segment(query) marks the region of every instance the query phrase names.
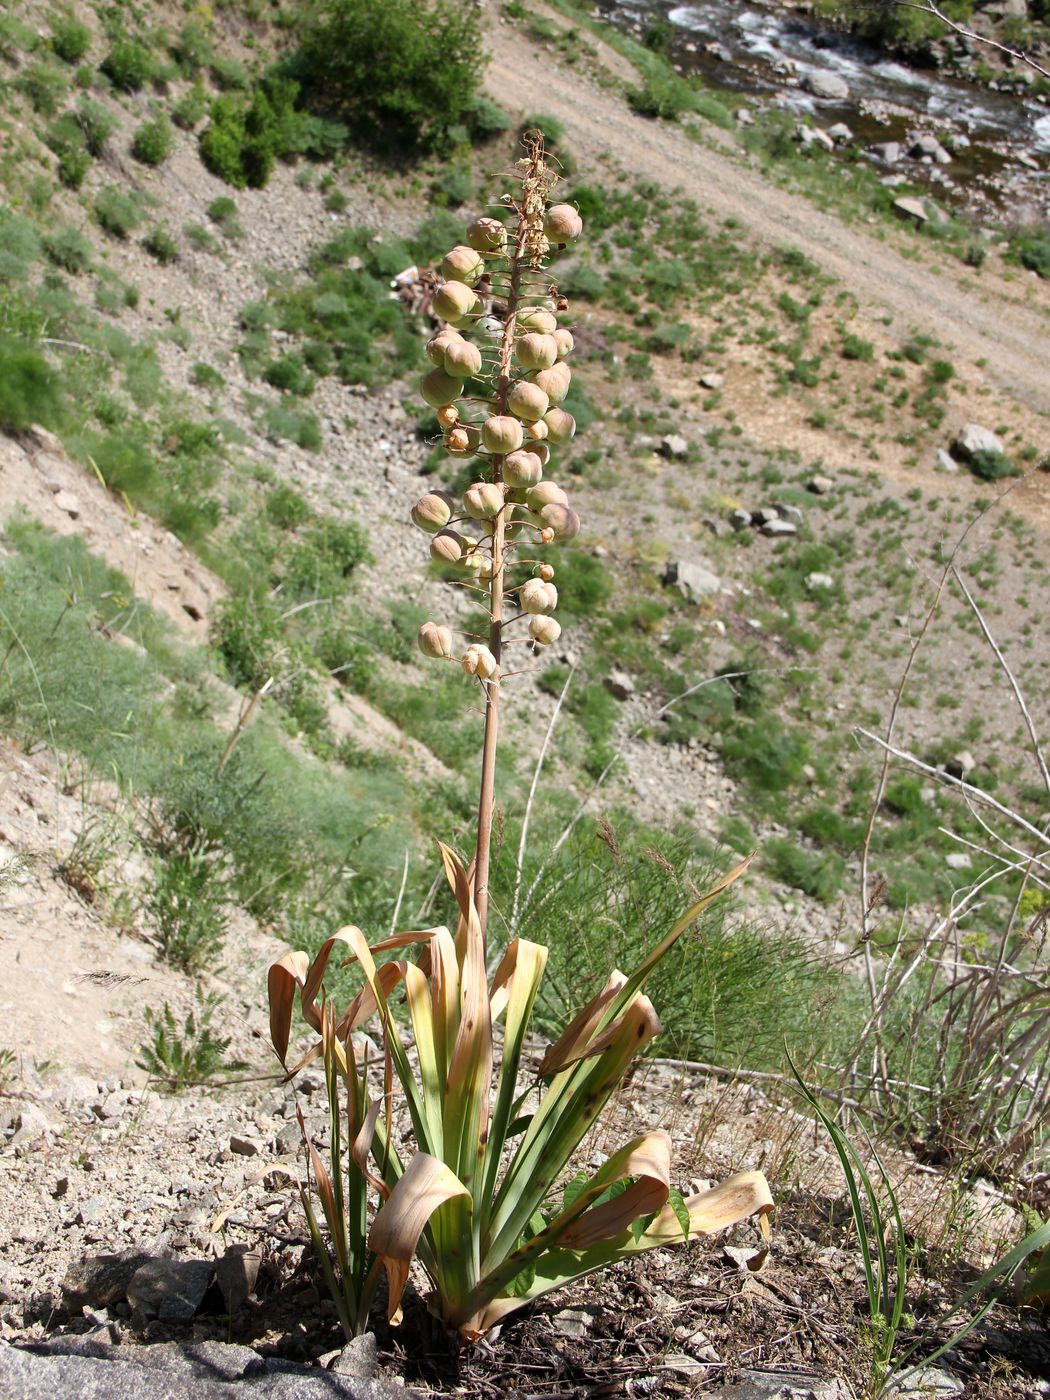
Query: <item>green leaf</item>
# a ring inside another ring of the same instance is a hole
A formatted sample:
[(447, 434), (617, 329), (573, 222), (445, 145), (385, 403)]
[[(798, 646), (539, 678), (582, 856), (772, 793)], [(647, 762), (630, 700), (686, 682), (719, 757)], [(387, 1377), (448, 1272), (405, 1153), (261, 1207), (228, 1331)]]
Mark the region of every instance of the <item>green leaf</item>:
[(685, 1205), (683, 1194), (677, 1188), (671, 1187), (668, 1198), (668, 1202), (683, 1230), (683, 1242), (688, 1241), (689, 1235), (690, 1220), (689, 1213)]
[(581, 1170), (567, 1184), (564, 1191), (562, 1207), (564, 1212), (569, 1210), (589, 1183), (589, 1176)]

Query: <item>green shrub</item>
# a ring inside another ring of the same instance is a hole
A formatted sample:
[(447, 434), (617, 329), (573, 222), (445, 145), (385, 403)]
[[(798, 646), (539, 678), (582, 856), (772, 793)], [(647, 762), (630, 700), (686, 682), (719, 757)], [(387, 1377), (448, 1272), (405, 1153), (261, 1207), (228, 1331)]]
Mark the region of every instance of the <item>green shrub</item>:
[(973, 454), (968, 464), (973, 474), (983, 481), (993, 481), (1021, 475), (1023, 470), (1012, 462), (1010, 458), (1001, 452), (982, 450)]
[(664, 73), (653, 72), (645, 78), (641, 87), (629, 89), (627, 93), (628, 102), (632, 109), (640, 115), (674, 121), (686, 113), (696, 110), (696, 94), (689, 82), (672, 71)]
[(45, 360), (32, 349), (16, 341), (0, 338), (0, 429), (10, 432), (20, 431), (34, 424), (47, 427), (54, 426), (60, 415), (62, 404), (60, 381)]
[(51, 262), (69, 273), (78, 274), (86, 270), (91, 263), (92, 245), (79, 231), (67, 225), (63, 225), (44, 235), (42, 242), (45, 253)]
[(248, 89), (250, 80), (247, 68), (238, 60), (220, 57), (213, 60), (210, 65), (210, 73), (216, 85), (224, 91), (244, 91)]
[(422, 142), (464, 120), (474, 111), (483, 62), (480, 27), (476, 13), (469, 5), (443, 0), (422, 7), (416, 0), (328, 0), (304, 35), (295, 70), (311, 103), (339, 114), (356, 125), (381, 129), (401, 144)]
[(188, 1011), (181, 1028), (167, 1001), (159, 1013), (145, 1007), (143, 1015), (151, 1040), (141, 1046), (136, 1064), (153, 1079), (163, 1081), (171, 1092), (177, 1093), (192, 1084), (211, 1079), (221, 1070), (231, 1071), (246, 1068), (243, 1064), (225, 1060), (231, 1040), (214, 1032), (210, 1022), (222, 999), (214, 994), (198, 998), (196, 1010)]
[(71, 65), (77, 64), (87, 54), (90, 44), (90, 30), (71, 15), (53, 16), (50, 22), (52, 51), (63, 61)]
[(153, 887), (147, 901), (147, 909), (154, 926), (158, 943), (165, 960), (185, 972), (192, 973), (213, 965), (225, 939), (226, 923), (223, 913), (224, 889), (216, 864), (206, 853), (191, 851), (176, 851), (157, 863)]
[(19, 62), (23, 54), (35, 52), (39, 45), (39, 36), (33, 28), (12, 16), (13, 15), (0, 15), (0, 58), (10, 63)]
[(94, 213), (97, 221), (103, 230), (116, 238), (125, 239), (138, 227), (142, 219), (142, 212), (136, 199), (116, 186), (108, 186), (99, 192), (94, 199)]
[(21, 90), (36, 112), (44, 116), (53, 116), (68, 94), (68, 81), (63, 71), (51, 64), (39, 62), (30, 65), (16, 81), (17, 87)]
[(564, 273), (560, 279), (560, 285), (568, 296), (581, 298), (588, 301), (598, 301), (605, 290), (605, 281), (601, 274), (591, 264), (579, 264)]
[(212, 45), (206, 26), (197, 20), (188, 20), (181, 26), (175, 39), (170, 46), (170, 51), (178, 66), (182, 76), (188, 78), (195, 76), (212, 58)]
[(202, 225), (195, 223), (187, 223), (183, 229), (183, 234), (192, 247), (199, 251), (214, 252), (217, 247), (216, 241), (210, 232)]
[(214, 390), (221, 390), (225, 385), (225, 378), (219, 371), (205, 362), (199, 361), (193, 365), (190, 375), (191, 382), (199, 387)]
[(296, 352), (290, 352), (269, 363), (263, 371), (263, 379), (273, 387), (297, 396), (305, 396), (310, 394), (314, 387), (314, 380), (307, 370), (301, 355)]
[(367, 533), (356, 521), (342, 522), (328, 518), (305, 532), (287, 555), (282, 576), (285, 595), (296, 600), (315, 597), (340, 597), (345, 593), (347, 582), (357, 567), (370, 559)]
[(872, 363), (874, 356), (874, 347), (872, 342), (865, 340), (853, 333), (848, 333), (843, 338), (841, 354), (844, 359)]
[(279, 483), (270, 489), (265, 497), (264, 512), (269, 523), (282, 530), (291, 530), (296, 529), (310, 518), (312, 512), (309, 505), (298, 491), (284, 483)]
[(267, 434), (274, 441), (292, 441), (305, 450), (318, 451), (322, 441), (319, 423), (315, 415), (296, 413), (283, 408), (280, 404), (272, 404), (267, 407), (264, 414), (264, 427)]
[(240, 223), (238, 209), (235, 201), (227, 196), (221, 196), (212, 201), (207, 208), (208, 217), (219, 226), (224, 235), (231, 239), (239, 239), (243, 237), (243, 229)]
[(172, 106), (172, 119), (176, 125), (185, 130), (193, 130), (204, 118), (208, 110), (208, 98), (201, 83), (196, 83)]
[(47, 144), (58, 158), (58, 172), (61, 182), (69, 188), (78, 189), (82, 183), (92, 160), (86, 148), (83, 130), (73, 113), (66, 113), (60, 117), (49, 127), (46, 137)]
[(124, 39), (115, 41), (101, 64), (102, 71), (118, 89), (131, 92), (138, 92), (151, 80), (155, 67), (153, 57), (147, 48), (136, 40)]
[(212, 104), (208, 126), (200, 137), (201, 160), (211, 172), (236, 188), (260, 188), (265, 186), (276, 160), (289, 149), (298, 84), (287, 78), (272, 75), (263, 79), (253, 91), (250, 104), (239, 98), (221, 97)]
[(93, 157), (98, 158), (104, 153), (106, 143), (118, 124), (116, 119), (103, 105), (88, 98), (82, 98), (77, 109), (76, 118), (82, 130), (86, 147)]
[(469, 126), (472, 137), (476, 140), (485, 140), (511, 129), (514, 124), (512, 118), (500, 107), (486, 98), (478, 96), (469, 115)]
[(812, 852), (785, 838), (773, 838), (766, 841), (763, 850), (764, 858), (774, 876), (784, 883), (826, 903), (835, 898), (842, 889), (845, 875), (845, 863), (836, 852)]
[(143, 248), (161, 264), (170, 264), (176, 261), (178, 257), (178, 246), (176, 240), (168, 230), (159, 226), (151, 230), (142, 241)]
[(131, 155), (142, 163), (152, 167), (158, 166), (170, 157), (174, 143), (172, 128), (166, 117), (158, 117), (142, 125), (135, 131), (131, 146)]
[(1016, 254), (1022, 265), (1027, 269), (1036, 272), (1041, 278), (1050, 279), (1050, 236), (1040, 235), (1020, 238), (1016, 243)]

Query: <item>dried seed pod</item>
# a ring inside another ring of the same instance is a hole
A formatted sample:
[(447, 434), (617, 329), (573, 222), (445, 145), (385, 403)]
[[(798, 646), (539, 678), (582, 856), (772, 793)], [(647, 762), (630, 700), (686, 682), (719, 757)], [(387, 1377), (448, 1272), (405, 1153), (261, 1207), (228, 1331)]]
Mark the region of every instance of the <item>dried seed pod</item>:
[(483, 565), (487, 556), (477, 541), (466, 537), (465, 542), (466, 548), (460, 560), (460, 566), (473, 572), (479, 571)]
[(463, 392), (463, 381), (448, 374), (442, 368), (436, 368), (427, 373), (420, 382), (420, 394), (427, 404), (435, 408), (447, 406)]
[(438, 409), (435, 415), (440, 426), (447, 429), (455, 427), (459, 420), (459, 410), (453, 405), (448, 405)]
[(464, 458), (472, 456), (477, 452), (480, 445), (481, 435), (478, 427), (470, 424), (460, 424), (448, 433), (444, 441), (445, 448), (449, 455), (456, 458)]
[(521, 449), (506, 456), (503, 466), (503, 477), (506, 484), (513, 488), (523, 488), (534, 486), (541, 481), (543, 470), (539, 457), (530, 450)]
[(444, 358), (444, 369), (447, 374), (461, 380), (480, 373), (482, 366), (482, 356), (477, 346), (466, 340), (461, 340), (446, 347)]
[[(530, 443), (528, 450), (539, 458), (542, 466), (546, 468), (550, 461), (551, 456), (550, 449), (546, 441), (537, 439)], [(529, 432), (532, 437), (534, 429), (541, 428), (545, 431), (542, 436), (546, 437), (547, 424), (541, 419), (537, 424), (530, 425)]]
[(549, 526), (546, 526), (540, 530), (540, 543), (544, 545), (550, 544), (555, 538), (555, 530)]
[(441, 265), (441, 273), (447, 280), (460, 282), (471, 288), (475, 285), (485, 270), (484, 260), (474, 248), (458, 244), (443, 259)]
[(531, 488), (527, 493), (526, 501), (529, 509), (538, 514), (546, 504), (556, 503), (564, 505), (568, 505), (568, 496), (562, 488), (552, 481), (542, 481), (537, 485)]
[(469, 546), (469, 542), (455, 530), (443, 529), (432, 538), (430, 549), (431, 558), (437, 563), (457, 565), (461, 563), (464, 554)]
[(575, 208), (567, 204), (557, 204), (550, 207), (547, 211), (544, 223), (544, 231), (550, 242), (561, 244), (575, 241), (583, 231), (583, 221)]
[(483, 681), (494, 679), (498, 676), (499, 668), (494, 656), (487, 646), (477, 643), (467, 648), (461, 659), (461, 664), (465, 672)]
[(514, 350), (518, 363), (526, 370), (545, 370), (554, 365), (558, 357), (558, 344), (554, 335), (543, 334), (529, 331), (517, 340)]
[(518, 600), (523, 611), (530, 614), (540, 614), (552, 612), (556, 608), (558, 600), (557, 590), (553, 584), (534, 577), (528, 581), (519, 589)]
[(413, 522), (420, 528), (429, 533), (435, 533), (443, 529), (452, 517), (456, 505), (455, 498), (445, 491), (434, 491), (426, 494), (419, 499), (412, 508), (411, 515)]
[(549, 397), (542, 389), (526, 380), (519, 380), (511, 388), (507, 398), (507, 407), (516, 417), (531, 423), (543, 418), (550, 406)]
[(529, 623), (529, 633), (533, 640), (544, 646), (553, 644), (560, 637), (562, 629), (556, 619), (545, 615), (537, 615), (532, 617)]
[(455, 327), (481, 311), (481, 302), (478, 296), (462, 282), (454, 281), (447, 281), (434, 293), (432, 305), (437, 315)]
[(482, 521), (491, 520), (498, 515), (504, 504), (504, 493), (501, 485), (490, 482), (476, 482), (470, 486), (464, 494), (463, 502), (466, 513), (471, 519)]
[(576, 422), (572, 415), (561, 409), (554, 406), (543, 416), (548, 428), (548, 439), (554, 444), (559, 445), (569, 442), (575, 434), (576, 428)]
[(548, 431), (546, 423), (541, 419), (528, 425), (527, 430), (528, 435), (534, 445), (539, 443), (547, 437)]
[(427, 657), (433, 659), (447, 659), (451, 657), (453, 639), (451, 629), (446, 626), (427, 621), (420, 627), (417, 636), (417, 648)]
[(550, 582), (554, 577), (555, 571), (552, 565), (548, 564), (542, 564), (538, 570), (538, 575), (543, 581)]
[(555, 405), (560, 404), (567, 395), (571, 382), (571, 368), (561, 361), (551, 368), (539, 371), (530, 376), (531, 380), (548, 395), (550, 402)]
[(574, 346), (574, 338), (571, 332), (563, 328), (559, 328), (553, 333), (553, 337), (558, 347), (558, 359), (561, 360), (573, 350)]
[(442, 368), (444, 364), (444, 352), (448, 345), (462, 340), (463, 336), (451, 326), (447, 326), (428, 341), (426, 347), (426, 354), (433, 364)]
[(521, 448), (524, 436), (522, 425), (517, 419), (508, 415), (493, 415), (486, 420), (482, 427), (481, 436), (486, 451), (497, 455), (511, 453)]
[(507, 239), (507, 231), (505, 226), (500, 220), (493, 217), (483, 216), (473, 221), (467, 228), (467, 239), (471, 248), (483, 252), (499, 252), (505, 247)]
[(542, 334), (553, 334), (557, 329), (557, 319), (553, 312), (544, 306), (534, 306), (519, 310), (516, 317), (516, 327), (520, 330), (526, 332), (534, 332)]
[[(552, 533), (550, 538), (569, 539), (573, 538), (579, 533), (580, 519), (577, 513), (565, 504), (555, 502), (543, 506), (539, 513), (540, 519), (543, 523), (542, 539), (549, 529)], [(547, 538), (543, 542), (550, 542)]]

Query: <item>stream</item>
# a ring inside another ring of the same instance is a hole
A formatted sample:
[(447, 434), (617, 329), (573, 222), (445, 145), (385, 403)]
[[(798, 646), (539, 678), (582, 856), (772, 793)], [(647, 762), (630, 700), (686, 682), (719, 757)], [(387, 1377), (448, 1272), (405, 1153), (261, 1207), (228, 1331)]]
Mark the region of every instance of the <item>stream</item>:
[[(725, 0), (679, 5), (660, 0), (624, 2), (598, 0), (594, 12), (639, 39), (653, 19), (663, 19), (673, 27), (670, 59), (682, 72), (695, 73), (716, 87), (762, 106), (777, 106), (823, 129), (843, 121), (863, 148), (894, 141), (903, 144), (902, 161), (894, 167), (955, 204), (1031, 217), (1050, 217), (1050, 104), (1026, 91), (992, 91), (939, 70), (914, 68), (851, 36), (824, 28), (810, 16), (781, 6)], [(916, 137), (922, 133), (936, 134), (952, 154), (943, 164), (907, 159), (906, 152)], [(804, 89), (814, 75), (832, 75), (846, 95), (819, 99)]]

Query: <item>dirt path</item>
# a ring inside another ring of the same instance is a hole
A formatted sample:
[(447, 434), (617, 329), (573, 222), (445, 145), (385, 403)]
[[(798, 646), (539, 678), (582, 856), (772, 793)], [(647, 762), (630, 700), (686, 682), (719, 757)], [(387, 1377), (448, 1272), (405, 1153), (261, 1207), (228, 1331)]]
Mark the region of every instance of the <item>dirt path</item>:
[(554, 55), (529, 45), (517, 30), (505, 24), (489, 30), (491, 61), (486, 77), (487, 90), (501, 105), (519, 111), (542, 110), (564, 123), (567, 137), (586, 168), (600, 169), (610, 155), (620, 166), (672, 188), (676, 186), (721, 219), (734, 217), (748, 233), (770, 243), (792, 243), (862, 299), (890, 312), (916, 330), (932, 334), (971, 361), (987, 360), (987, 377), (1010, 396), (1038, 412), (1050, 412), (1050, 321), (1035, 299), (1043, 290), (1033, 288), (1029, 306), (1019, 306), (994, 295), (992, 286), (981, 293), (962, 289), (946, 276), (915, 263), (887, 244), (816, 209), (800, 196), (779, 189), (732, 160), (693, 141), (681, 130), (633, 115), (614, 94), (604, 91), (575, 70), (564, 70), (564, 81), (552, 80), (558, 70)]

